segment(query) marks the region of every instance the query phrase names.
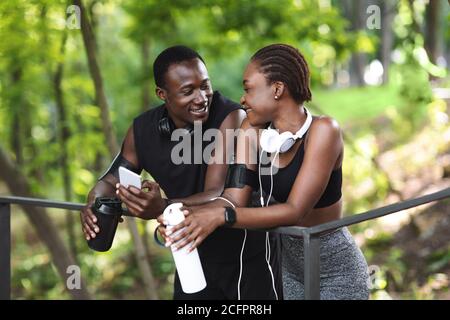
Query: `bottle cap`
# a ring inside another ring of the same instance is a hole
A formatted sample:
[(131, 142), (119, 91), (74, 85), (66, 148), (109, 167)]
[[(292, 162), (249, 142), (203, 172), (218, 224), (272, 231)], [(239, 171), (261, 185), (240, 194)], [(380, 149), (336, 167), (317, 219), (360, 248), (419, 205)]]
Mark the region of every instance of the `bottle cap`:
[(174, 203), (166, 207), (166, 208), (163, 213), (164, 220), (166, 220), (169, 225), (173, 226), (178, 224), (182, 222), (185, 218), (183, 213), (180, 208), (184, 207), (182, 203)]

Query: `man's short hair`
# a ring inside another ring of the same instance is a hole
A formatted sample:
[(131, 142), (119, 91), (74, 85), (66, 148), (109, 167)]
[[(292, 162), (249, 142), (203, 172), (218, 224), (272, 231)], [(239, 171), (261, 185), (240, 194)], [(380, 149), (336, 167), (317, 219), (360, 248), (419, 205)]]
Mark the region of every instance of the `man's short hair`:
[(204, 62), (203, 58), (194, 50), (185, 46), (177, 45), (178, 46), (173, 46), (166, 49), (161, 52), (154, 61), (153, 68), (154, 77), (156, 85), (161, 88), (165, 88), (165, 75), (169, 68), (173, 64), (177, 64), (185, 61), (190, 60), (197, 58)]

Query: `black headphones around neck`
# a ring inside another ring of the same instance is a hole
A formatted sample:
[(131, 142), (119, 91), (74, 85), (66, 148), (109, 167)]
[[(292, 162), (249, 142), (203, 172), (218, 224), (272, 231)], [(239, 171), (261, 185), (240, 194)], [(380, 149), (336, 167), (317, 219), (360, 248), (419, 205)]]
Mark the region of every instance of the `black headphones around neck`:
[[(168, 112), (166, 108), (164, 106), (164, 111), (162, 116), (158, 123), (158, 131), (160, 135), (164, 137), (171, 138), (172, 133), (175, 129), (175, 125), (171, 118), (168, 116)], [(188, 134), (192, 135), (194, 131), (194, 127), (192, 124), (188, 124), (185, 128), (187, 130)]]

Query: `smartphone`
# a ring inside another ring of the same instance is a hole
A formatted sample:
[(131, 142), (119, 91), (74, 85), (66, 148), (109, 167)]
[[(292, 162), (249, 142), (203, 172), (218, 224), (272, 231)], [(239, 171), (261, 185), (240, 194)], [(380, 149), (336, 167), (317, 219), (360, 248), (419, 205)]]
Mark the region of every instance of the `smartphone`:
[(120, 166), (119, 169), (119, 174), (120, 184), (124, 186), (126, 188), (129, 186), (133, 186), (139, 189), (141, 189), (142, 185), (141, 184), (141, 176), (131, 171), (124, 167)]

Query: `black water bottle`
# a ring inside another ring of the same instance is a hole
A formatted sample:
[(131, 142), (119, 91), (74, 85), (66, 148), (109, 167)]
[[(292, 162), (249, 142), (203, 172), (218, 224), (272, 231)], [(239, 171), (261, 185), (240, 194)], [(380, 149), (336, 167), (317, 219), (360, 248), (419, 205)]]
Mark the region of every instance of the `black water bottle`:
[(88, 245), (91, 249), (102, 252), (107, 251), (111, 248), (119, 220), (119, 219), (123, 212), (122, 207), (122, 202), (118, 198), (110, 197), (97, 197), (92, 207), (91, 208), (97, 219), (97, 223), (96, 223), (100, 230), (96, 235), (96, 237), (88, 240)]

